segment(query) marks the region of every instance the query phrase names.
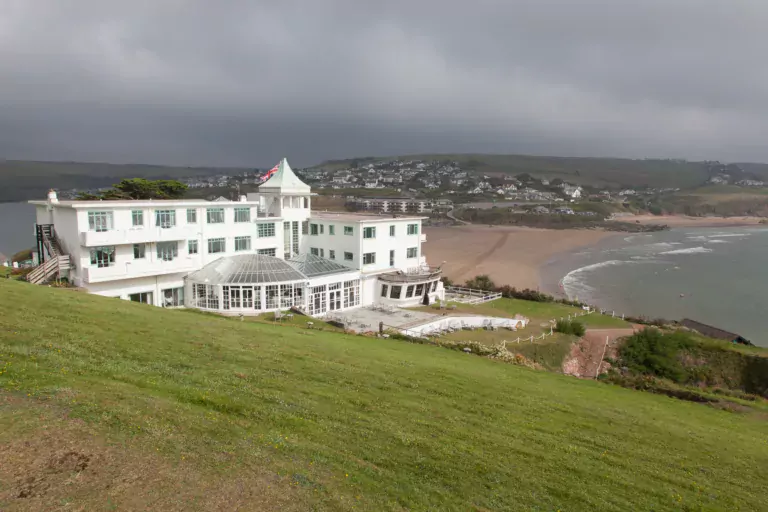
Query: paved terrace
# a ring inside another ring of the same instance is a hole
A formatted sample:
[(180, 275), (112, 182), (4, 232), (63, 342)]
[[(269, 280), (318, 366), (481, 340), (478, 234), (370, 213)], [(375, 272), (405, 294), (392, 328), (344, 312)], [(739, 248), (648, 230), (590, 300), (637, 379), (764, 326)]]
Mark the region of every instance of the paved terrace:
[(437, 319), (440, 315), (417, 311), (397, 308), (385, 309), (377, 309), (366, 307), (337, 313), (330, 312), (324, 319), (327, 321), (336, 320), (343, 322), (348, 330), (359, 332), (378, 331), (380, 322), (384, 322), (384, 329), (406, 329), (414, 325), (419, 325)]

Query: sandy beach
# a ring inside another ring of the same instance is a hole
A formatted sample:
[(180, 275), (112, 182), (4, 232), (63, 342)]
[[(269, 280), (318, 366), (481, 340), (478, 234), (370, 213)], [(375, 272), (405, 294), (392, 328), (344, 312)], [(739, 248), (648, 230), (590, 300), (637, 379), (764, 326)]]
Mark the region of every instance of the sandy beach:
[(540, 283), (539, 267), (552, 257), (560, 253), (592, 245), (607, 237), (626, 234), (593, 230), (551, 230), (519, 227), (467, 225), (463, 226), (424, 228), (428, 238), (423, 250), (430, 265), (439, 265), (444, 262), (443, 268), (446, 276), (457, 282), (462, 282), (477, 275), (486, 274), (497, 284), (536, 289)]
[(695, 217), (680, 215), (663, 215), (659, 216), (647, 214), (645, 215), (637, 215), (617, 217), (615, 221), (637, 223), (646, 225), (651, 224), (664, 224), (670, 227), (733, 227), (759, 225), (764, 218), (758, 217), (743, 216), (735, 217)]

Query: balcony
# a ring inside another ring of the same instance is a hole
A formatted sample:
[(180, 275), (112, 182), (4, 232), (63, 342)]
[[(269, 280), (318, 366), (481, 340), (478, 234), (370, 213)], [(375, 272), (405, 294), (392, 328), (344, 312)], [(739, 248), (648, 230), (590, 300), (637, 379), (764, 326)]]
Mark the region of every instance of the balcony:
[(383, 282), (394, 283), (420, 283), (437, 279), (439, 279), (442, 273), (441, 267), (433, 267), (423, 266), (407, 270), (406, 272), (398, 271), (379, 275), (378, 279)]
[(95, 231), (86, 231), (80, 233), (80, 245), (86, 247), (92, 247), (155, 242), (170, 241), (176, 241), (197, 238), (199, 230), (197, 225), (187, 225), (185, 226), (177, 226), (169, 228), (149, 227), (141, 229), (112, 230), (99, 232)]
[(161, 261), (135, 260), (118, 262), (108, 267), (99, 267), (89, 266), (82, 269), (82, 281), (89, 284), (117, 280), (176, 273), (190, 272), (199, 269), (202, 265), (201, 259), (197, 257), (180, 257), (170, 261)]

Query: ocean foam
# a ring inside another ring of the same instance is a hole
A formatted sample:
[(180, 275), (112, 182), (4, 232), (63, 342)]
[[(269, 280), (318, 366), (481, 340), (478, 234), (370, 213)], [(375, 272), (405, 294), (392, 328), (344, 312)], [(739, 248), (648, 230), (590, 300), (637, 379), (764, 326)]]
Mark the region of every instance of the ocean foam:
[(714, 244), (722, 244), (731, 243), (730, 241), (717, 239), (711, 239), (707, 241), (707, 243)]
[(687, 239), (693, 241), (701, 242), (705, 242), (709, 239), (708, 238), (707, 236), (688, 236)]
[(707, 235), (711, 238), (732, 237), (744, 237), (751, 236), (751, 233), (718, 233), (709, 235)]
[(688, 248), (669, 251), (663, 252), (659, 254), (666, 255), (673, 255), (688, 254), (709, 253), (714, 251), (712, 249), (699, 246), (699, 247)]
[(574, 270), (568, 273), (561, 281), (564, 290), (568, 298), (579, 297), (583, 300), (590, 297), (596, 290), (583, 282), (580, 278), (589, 273), (604, 267), (626, 264), (638, 263), (633, 261), (617, 260), (610, 260), (585, 266)]

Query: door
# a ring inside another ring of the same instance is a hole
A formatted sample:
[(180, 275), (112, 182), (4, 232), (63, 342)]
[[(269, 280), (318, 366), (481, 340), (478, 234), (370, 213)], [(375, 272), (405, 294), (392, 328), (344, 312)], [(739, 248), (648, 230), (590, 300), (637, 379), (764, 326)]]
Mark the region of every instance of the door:
[(329, 293), (330, 305), (330, 310), (337, 310), (341, 309), (341, 290), (334, 290)]

